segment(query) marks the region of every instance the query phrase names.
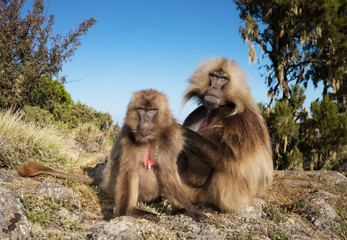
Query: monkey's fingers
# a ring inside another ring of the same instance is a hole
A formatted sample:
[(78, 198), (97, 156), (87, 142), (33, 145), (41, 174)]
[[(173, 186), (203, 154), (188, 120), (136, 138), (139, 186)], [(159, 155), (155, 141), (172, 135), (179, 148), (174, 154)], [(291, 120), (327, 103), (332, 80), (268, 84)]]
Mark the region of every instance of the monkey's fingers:
[(149, 220), (157, 222), (159, 222), (159, 220), (160, 220), (158, 215), (153, 213), (149, 212), (139, 209), (133, 209), (127, 213), (127, 215), (135, 217), (139, 217)]
[(150, 214), (146, 214), (142, 216), (144, 219), (150, 220), (155, 222), (159, 222), (160, 220), (159, 216), (158, 216), (154, 214), (148, 213)]
[(170, 213), (172, 214), (170, 215), (176, 215), (185, 213), (187, 211), (183, 208), (180, 208), (172, 206), (172, 209)]
[(208, 217), (204, 214), (199, 211), (196, 210), (188, 213), (189, 216), (197, 221), (201, 221), (200, 222), (208, 219)]

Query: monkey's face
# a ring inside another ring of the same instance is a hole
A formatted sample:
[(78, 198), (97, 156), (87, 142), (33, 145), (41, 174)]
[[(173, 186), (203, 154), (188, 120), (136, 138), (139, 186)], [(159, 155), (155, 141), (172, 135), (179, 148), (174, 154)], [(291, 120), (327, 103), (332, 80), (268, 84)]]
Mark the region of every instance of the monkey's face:
[(198, 103), (202, 104), (209, 110), (216, 110), (221, 106), (228, 105), (234, 108), (233, 114), (243, 111), (244, 105), (246, 104), (255, 108), (257, 107), (251, 95), (250, 90), (246, 82), (246, 75), (238, 65), (232, 60), (221, 57), (219, 58), (214, 58), (208, 59), (201, 64), (189, 80), (190, 84), (185, 93), (182, 105), (184, 105), (189, 99), (194, 98), (198, 100)]
[(224, 102), (223, 99), (223, 90), (224, 86), (228, 83), (229, 79), (227, 75), (220, 69), (221, 70), (211, 72), (209, 75), (209, 86), (205, 92), (203, 94), (203, 103), (206, 108), (210, 110), (212, 110), (217, 109), (221, 104), (222, 106)]
[(150, 135), (153, 131), (155, 127), (154, 120), (157, 114), (158, 110), (158, 109), (155, 108), (150, 106), (149, 107), (143, 106), (137, 108), (138, 117), (137, 132), (137, 137), (142, 139), (143, 138), (144, 139)]
[(144, 143), (157, 139), (160, 134), (162, 134), (162, 131), (175, 122), (168, 108), (168, 102), (166, 97), (164, 94), (152, 89), (144, 90), (133, 93), (132, 99), (129, 104), (125, 120), (125, 125), (129, 126), (135, 138), (136, 142), (140, 143)]

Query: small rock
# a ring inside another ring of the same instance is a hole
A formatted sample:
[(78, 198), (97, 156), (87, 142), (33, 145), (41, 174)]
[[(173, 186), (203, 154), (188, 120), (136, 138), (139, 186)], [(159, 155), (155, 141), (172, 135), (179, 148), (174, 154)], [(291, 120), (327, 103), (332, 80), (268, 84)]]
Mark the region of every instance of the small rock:
[(236, 213), (236, 215), (242, 216), (247, 219), (255, 219), (266, 216), (266, 214), (264, 211), (264, 210), (266, 207), (266, 202), (263, 200), (258, 198), (256, 199), (255, 199), (253, 204), (250, 206), (241, 211)]
[(88, 139), (85, 144), (85, 148), (87, 152), (98, 152), (100, 148), (100, 145), (94, 141), (90, 139)]
[(95, 167), (91, 168), (86, 168), (83, 170), (87, 171), (88, 175), (92, 178), (94, 179), (94, 183), (97, 185), (98, 185), (102, 182), (103, 178), (103, 172), (106, 165), (105, 163), (98, 163)]
[(72, 224), (77, 223), (81, 223), (83, 219), (83, 213), (76, 213), (72, 211), (67, 210), (66, 208), (63, 208), (57, 212), (57, 216), (58, 216), (61, 223), (64, 224), (68, 223)]
[(31, 239), (30, 234), (31, 225), (32, 226), (27, 217), (27, 213), (19, 199), (13, 191), (6, 187), (0, 187), (0, 197), (1, 195), (0, 202), (0, 239)]
[(92, 235), (91, 239), (96, 240), (106, 240), (110, 239), (129, 240), (143, 239), (140, 234), (140, 232), (136, 225), (137, 225), (136, 221), (134, 218), (123, 216), (125, 217), (121, 217), (113, 219), (109, 222), (106, 222), (96, 229)]
[(77, 158), (83, 158), (85, 154), (85, 150), (83, 150), (83, 145), (77, 141), (73, 139), (69, 139), (68, 142), (69, 145), (71, 146), (68, 151), (70, 155), (75, 156)]
[(77, 193), (70, 189), (58, 184), (52, 183), (44, 183), (35, 189), (35, 194), (40, 197), (43, 197), (54, 200), (54, 201), (59, 203), (62, 202), (68, 202), (76, 209), (80, 209), (81, 205), (79, 198), (77, 194)]
[(335, 225), (335, 226), (339, 226), (338, 219), (339, 218), (336, 212), (322, 197), (316, 196), (311, 196), (309, 197), (308, 197), (304, 200), (307, 204), (307, 208), (310, 209), (311, 213), (307, 217), (311, 222), (313, 224), (318, 228), (322, 230), (331, 230), (333, 231), (332, 227)]
[(0, 169), (0, 183), (12, 183), (14, 181), (15, 177), (13, 173), (11, 171)]

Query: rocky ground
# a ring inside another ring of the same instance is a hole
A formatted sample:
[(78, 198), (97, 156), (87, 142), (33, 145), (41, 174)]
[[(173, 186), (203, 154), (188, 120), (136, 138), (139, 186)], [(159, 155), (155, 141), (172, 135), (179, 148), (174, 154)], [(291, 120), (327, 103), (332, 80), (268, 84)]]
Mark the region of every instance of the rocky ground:
[[(0, 169), (0, 239), (215, 239), (347, 239), (347, 200), (346, 196), (347, 180), (345, 176), (340, 173), (331, 171), (313, 171), (309, 172), (287, 171), (276, 171), (273, 185), (266, 198), (256, 200), (254, 204), (241, 212), (233, 213), (222, 213), (207, 205), (196, 206), (210, 218), (204, 222), (196, 222), (185, 214), (181, 214), (173, 216), (169, 214), (170, 206), (166, 201), (146, 205), (141, 203), (140, 207), (160, 214), (160, 221), (156, 222), (128, 217), (123, 217), (112, 219), (112, 201), (103, 194), (99, 189), (68, 180), (63, 180), (48, 176), (40, 176), (32, 178), (19, 177), (15, 171), (8, 169)], [(81, 170), (76, 174), (84, 174)]]

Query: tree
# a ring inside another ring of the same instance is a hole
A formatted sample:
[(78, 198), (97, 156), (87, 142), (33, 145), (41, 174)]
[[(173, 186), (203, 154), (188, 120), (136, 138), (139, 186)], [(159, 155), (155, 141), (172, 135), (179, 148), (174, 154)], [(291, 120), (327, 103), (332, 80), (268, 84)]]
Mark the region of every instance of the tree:
[(75, 29), (70, 30), (68, 34), (64, 37), (60, 34), (53, 35), (54, 15), (47, 17), (44, 10), (44, 0), (35, 0), (25, 16), (24, 14), (25, 0), (0, 0), (0, 107), (4, 108), (13, 107), (21, 107), (26, 104), (31, 105), (40, 105), (44, 101), (50, 99), (42, 99), (42, 94), (38, 97), (35, 93), (47, 93), (46, 87), (50, 87), (53, 85), (46, 82), (48, 78), (52, 79), (56, 78), (63, 83), (66, 77), (59, 77), (59, 73), (62, 69), (63, 64), (71, 58), (77, 48), (80, 44), (81, 36), (85, 35), (87, 32), (97, 21), (93, 18), (84, 21)]
[(45, 77), (41, 79), (40, 83), (41, 87), (34, 90), (31, 95), (31, 102), (34, 102), (36, 106), (38, 106), (42, 108), (47, 108), (51, 103), (60, 104), (64, 104), (68, 105), (73, 104), (73, 101), (70, 95), (66, 90), (64, 86), (61, 82), (57, 80), (53, 80), (49, 77)]
[(305, 168), (310, 170), (315, 169), (335, 169), (340, 166), (342, 166), (347, 154), (347, 112), (339, 113), (337, 104), (327, 96), (325, 96), (322, 101), (314, 101), (311, 105), (311, 112), (312, 118), (309, 119), (302, 125), (300, 137), (302, 141), (299, 145), (299, 147), (304, 154)]
[(300, 143), (300, 131), (301, 121), (307, 117), (306, 109), (303, 108), (303, 104), (305, 99), (304, 90), (297, 85), (291, 85), (291, 102), (284, 99), (276, 102), (273, 108), (266, 108), (262, 105), (259, 106), (268, 124), (273, 146), (275, 168), (280, 170), (285, 169), (303, 170), (303, 158), (302, 154), (298, 148), (298, 144)]
[(268, 56), (270, 63), (263, 66), (267, 71), (266, 82), (269, 87), (269, 95), (271, 99), (283, 92), (282, 98), (288, 99), (290, 94), (289, 83), (302, 84), (306, 89), (308, 81), (312, 81), (317, 88), (319, 82), (323, 82), (323, 96), (327, 95), (330, 89), (335, 93), (343, 94), (345, 99), (347, 92), (339, 92), (340, 86), (342, 85), (344, 76), (347, 70), (347, 40), (346, 36), (347, 28), (347, 0), (272, 0), (268, 1), (256, 0), (234, 0), (240, 12), (240, 16), (244, 23), (244, 27), (240, 27), (240, 33), (245, 42), (249, 43), (249, 55), (251, 62), (257, 59), (253, 44), (259, 45), (262, 51), (261, 57)]
[[(234, 0), (240, 12), (240, 16), (244, 24), (240, 28), (240, 33), (244, 41), (249, 44), (249, 61), (255, 61), (257, 57), (254, 45), (258, 45), (261, 50), (261, 58), (268, 57), (269, 62), (260, 67), (266, 70), (265, 81), (269, 87), (268, 94), (271, 99), (267, 106), (262, 106), (262, 112), (269, 126), (271, 137), (273, 142), (275, 166), (279, 169), (333, 169), (342, 164), (347, 155), (346, 129), (347, 89), (346, 81), (347, 75), (347, 0)], [(311, 104), (311, 116), (303, 107), (304, 91), (307, 87), (309, 81), (317, 88), (322, 83), (322, 101), (316, 101)]]

